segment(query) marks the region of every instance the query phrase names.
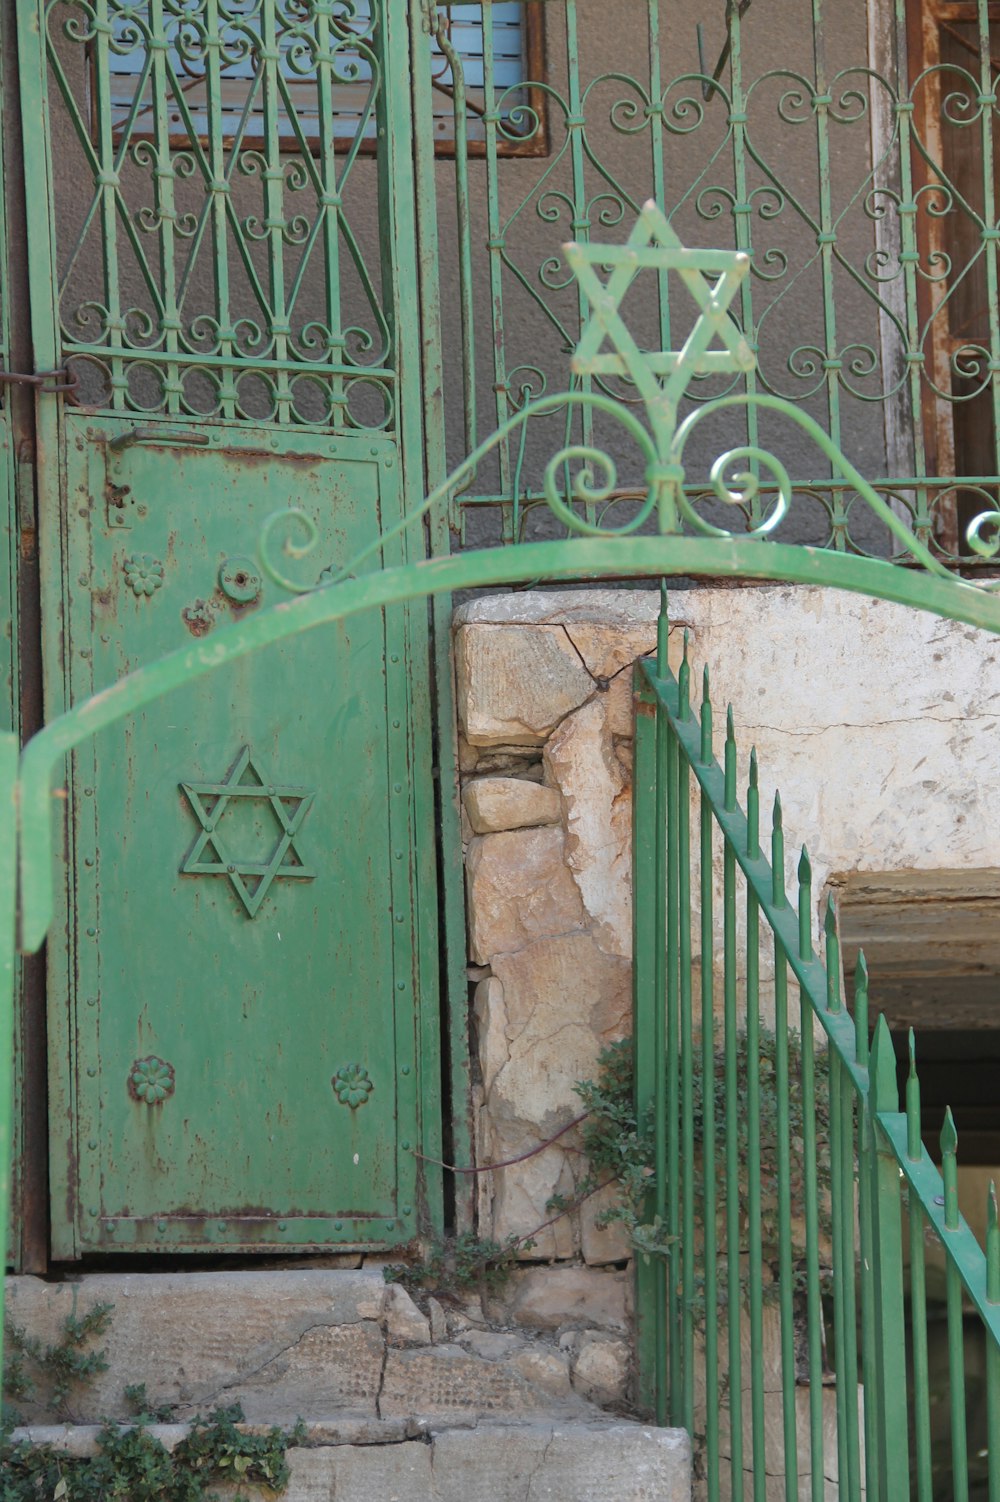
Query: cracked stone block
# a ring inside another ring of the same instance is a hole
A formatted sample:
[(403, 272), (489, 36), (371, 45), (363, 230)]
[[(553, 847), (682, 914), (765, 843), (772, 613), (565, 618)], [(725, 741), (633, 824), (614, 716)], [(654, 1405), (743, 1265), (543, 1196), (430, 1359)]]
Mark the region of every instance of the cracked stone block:
[(607, 1185), (589, 1197), (580, 1208), (581, 1247), (584, 1260), (589, 1266), (628, 1261), (632, 1253), (630, 1238), (622, 1223), (613, 1221), (604, 1226), (598, 1224), (601, 1215), (616, 1206), (621, 1199), (616, 1183)]
[(563, 1353), (544, 1346), (532, 1346), (522, 1349), (512, 1358), (511, 1364), (532, 1386), (561, 1400), (567, 1399), (571, 1392), (568, 1358)]
[(577, 1502), (690, 1502), (690, 1441), (684, 1432), (636, 1425), (596, 1424), (525, 1426), (506, 1431), (497, 1427), (450, 1431), (435, 1436), (433, 1464), (436, 1485), (435, 1502)]
[(520, 778), (495, 776), (477, 778), (467, 783), (463, 791), (464, 806), (473, 831), (478, 834), (558, 823), (561, 815), (561, 800), (557, 790), (537, 782)]
[[(541, 1144), (581, 1112), (575, 1082), (593, 1077), (601, 1048), (626, 1032), (632, 1006), (628, 962), (603, 952), (591, 935), (581, 933), (540, 940), (517, 952), (494, 957), (495, 976), (476, 993), (479, 1049), (486, 1091), (480, 1122), (482, 1163), (505, 1161)], [(580, 1160), (566, 1151), (576, 1145), (572, 1134), (530, 1158), (489, 1175), (490, 1234), (500, 1241), (512, 1234), (527, 1235), (552, 1218), (546, 1204), (553, 1194), (573, 1195)], [(537, 1234), (535, 1249), (524, 1249), (524, 1257), (571, 1257), (575, 1252), (572, 1224), (564, 1217)]]
[(573, 1388), (590, 1400), (603, 1405), (623, 1403), (627, 1397), (631, 1363), (631, 1350), (628, 1342), (614, 1336), (592, 1331), (582, 1331), (578, 1336), (572, 1372)]
[(283, 1502), (351, 1502), (421, 1502), (434, 1502), (436, 1490), (433, 1473), (433, 1453), (430, 1445), (417, 1441), (400, 1444), (290, 1450), (288, 1456), (291, 1475), (289, 1487), (282, 1495)]
[(623, 1333), (627, 1331), (626, 1297), (628, 1274), (622, 1271), (610, 1271), (579, 1266), (541, 1267), (514, 1271), (504, 1291), (491, 1302), (490, 1313), (518, 1324), (538, 1329), (556, 1330), (562, 1327), (594, 1328)]
[(409, 1416), (447, 1420), (470, 1415), (521, 1415), (541, 1410), (552, 1404), (549, 1394), (535, 1390), (519, 1371), (504, 1362), (478, 1359), (459, 1347), (444, 1345), (419, 1350), (388, 1350), (379, 1407), (382, 1417)]
[[(230, 1273), (87, 1274), (71, 1282), (52, 1284), (27, 1276), (7, 1280), (6, 1307), (10, 1319), (46, 1344), (57, 1341), (67, 1314), (80, 1315), (102, 1300), (113, 1304), (109, 1330), (100, 1343), (107, 1348), (109, 1366), (75, 1396), (75, 1416), (82, 1421), (130, 1417), (123, 1387), (144, 1381), (151, 1401), (204, 1409), (216, 1402), (244, 1401), (247, 1414), (277, 1421), (317, 1407), (374, 1413), (384, 1345), (380, 1328), (386, 1289), (380, 1272), (319, 1269)], [(22, 1404), (27, 1419), (45, 1416), (40, 1405)]]
[(550, 738), (544, 753), (547, 780), (559, 789), (565, 812), (565, 857), (592, 923), (595, 939), (606, 952), (623, 957), (631, 956), (631, 816), (630, 784), (615, 753), (604, 700), (598, 696), (567, 717)]
[(385, 1320), (387, 1336), (391, 1342), (410, 1345), (428, 1345), (431, 1339), (430, 1321), (418, 1308), (405, 1288), (400, 1283), (387, 1286)]
[(565, 628), (571, 640), (593, 677), (607, 681), (619, 675), (628, 679), (633, 662), (656, 651), (657, 627), (655, 618), (636, 626), (628, 626), (612, 623), (576, 621), (567, 624)]
[(462, 626), (455, 633), (457, 696), (462, 732), (471, 746), (540, 745), (559, 721), (594, 693), (595, 684), (563, 627), (522, 627)]
[(470, 842), (467, 855), (467, 878), (470, 956), (477, 963), (490, 964), (495, 955), (515, 952), (538, 938), (585, 928), (586, 915), (578, 888), (566, 864), (564, 835), (561, 827), (549, 826), (477, 836)]

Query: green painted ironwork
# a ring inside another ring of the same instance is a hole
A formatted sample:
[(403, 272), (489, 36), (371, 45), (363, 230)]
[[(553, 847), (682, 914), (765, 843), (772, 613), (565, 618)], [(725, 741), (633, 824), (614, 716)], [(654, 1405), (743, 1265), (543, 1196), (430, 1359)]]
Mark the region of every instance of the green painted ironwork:
[[(863, 953), (858, 960), (853, 1018), (842, 1001), (835, 912), (826, 906), (822, 948), (814, 945), (812, 865), (804, 848), (789, 892), (780, 797), (774, 799), (770, 861), (760, 845), (757, 754), (750, 752), (744, 812), (736, 798), (739, 758), (730, 710), (721, 766), (713, 754), (713, 715), (707, 687), (697, 717), (690, 702), (688, 641), (676, 678), (662, 650), (636, 669), (635, 826), (635, 1032), (646, 1041), (637, 1075), (637, 1112), (658, 1145), (653, 1198), (671, 1246), (639, 1268), (640, 1356), (645, 1397), (661, 1423), (682, 1423), (699, 1436), (708, 1497), (764, 1497), (775, 1483), (788, 1499), (823, 1496), (832, 1475), (841, 1497), (896, 1502), (915, 1497), (941, 1496), (941, 1455), (931, 1453), (925, 1249), (937, 1246), (946, 1267), (950, 1496), (995, 1495), (1000, 1412), (991, 1399), (978, 1456), (967, 1447), (965, 1355), (970, 1317), (985, 1342), (987, 1377), (995, 1400), (1000, 1362), (1000, 1236), (991, 1187), (985, 1252), (958, 1212), (957, 1134), (949, 1111), (942, 1128), (940, 1173), (921, 1143), (919, 1093), (912, 1033), (905, 1110), (900, 1108), (891, 1038), (881, 1015), (869, 1047), (867, 975)], [(690, 1007), (695, 919), (688, 898), (700, 890), (701, 1040), (670, 1023), (678, 996)], [(761, 1228), (761, 1074), (767, 1068), (776, 1103), (768, 1185), (772, 1216), (766, 1236)], [(695, 1121), (690, 1097), (670, 1084), (689, 1076), (699, 1047), (704, 1108)], [(700, 790), (701, 848), (693, 852), (685, 835), (690, 781)], [(769, 1307), (777, 1312), (768, 1375), (780, 1374), (779, 1392), (763, 1380), (763, 1322)], [(762, 1017), (773, 1006), (774, 1073), (760, 1052)], [(712, 1100), (722, 1100), (723, 1165), (709, 1125)], [(723, 903), (721, 943), (712, 905), (721, 866)], [(713, 973), (721, 968), (722, 1017), (713, 1009)], [(793, 1023), (788, 1006), (789, 979), (799, 987), (799, 1009)], [(822, 1089), (815, 1072), (820, 1047), (830, 1063)], [(773, 942), (773, 971), (760, 972), (767, 939)], [(793, 1131), (788, 1106), (797, 1100), (800, 1125)]]
[[(598, 578), (680, 573), (794, 580), (845, 587), (1000, 631), (1000, 598), (988, 588), (956, 577), (912, 534), (809, 416), (766, 394), (720, 397), (715, 412), (755, 407), (780, 412), (806, 433), (896, 537), (914, 567), (767, 540), (775, 522), (793, 503), (779, 460), (759, 447), (724, 453), (712, 466), (716, 492), (722, 503), (743, 505), (758, 483), (747, 462), (778, 475), (779, 497), (748, 535), (694, 520), (684, 486), (683, 452), (694, 419), (677, 420), (678, 393), (701, 360), (747, 362), (726, 305), (745, 268), (745, 257), (685, 251), (651, 204), (619, 263), (625, 270), (610, 291), (597, 286), (600, 257), (575, 256), (593, 314), (580, 362), (605, 358), (600, 341), (613, 338), (614, 356), (642, 382), (646, 422), (602, 392), (571, 390), (522, 410), (382, 536), (318, 575), (313, 552), (322, 530), (304, 509), (276, 513), (265, 526), (260, 543), (261, 574), (291, 595), (144, 665), (59, 715), (26, 745), (16, 768), (0, 766), (0, 803), (8, 879), (0, 867), (0, 1023), (9, 1020), (14, 914), (13, 856), (19, 867), (19, 944), (30, 953), (44, 942), (55, 912), (52, 856), (62, 804), (52, 796), (68, 755), (100, 733), (272, 644), (428, 595), (537, 578)], [(699, 725), (688, 704), (689, 672), (683, 673), (683, 703), (667, 669), (665, 617), (658, 664), (642, 689), (655, 721), (651, 738), (642, 715), (637, 740), (637, 801), (653, 797), (657, 816), (640, 819), (636, 843), (637, 888), (662, 894), (650, 913), (636, 907), (640, 1022), (657, 1044), (640, 1058), (640, 1098), (657, 1100), (657, 1213), (675, 1236), (707, 1212), (705, 1247), (726, 1247), (731, 1268), (742, 1257), (733, 1195), (720, 1205), (677, 1172), (677, 1162), (692, 1163), (693, 1026), (691, 969), (694, 892), (700, 893), (702, 943), (712, 934), (712, 830), (721, 826), (726, 847), (723, 911), (726, 953), (736, 955), (738, 872), (749, 880), (751, 932), (760, 921), (772, 930), (779, 961), (799, 981), (803, 1014), (803, 1089), (812, 1091), (812, 1018), (815, 1013), (837, 1052), (834, 1092), (839, 1126), (833, 1180), (833, 1251), (854, 1250), (854, 1133), (869, 1154), (869, 1209), (862, 1213), (873, 1255), (871, 1284), (863, 1299), (862, 1363), (867, 1391), (882, 1393), (866, 1459), (868, 1487), (882, 1499), (904, 1495), (883, 1438), (905, 1432), (905, 1393), (901, 1383), (898, 1169), (920, 1190), (928, 1224), (936, 1225), (928, 1161), (905, 1162), (906, 1124), (890, 1099), (884, 1040), (877, 1040), (871, 1078), (884, 1081), (873, 1096), (852, 1023), (828, 983), (834, 969), (812, 952), (809, 861), (801, 862), (798, 913), (784, 895), (780, 806), (774, 810), (771, 866), (760, 852), (756, 798), (750, 798), (752, 828), (736, 805), (736, 741), (730, 724), (724, 772), (711, 761), (711, 708), (706, 691)], [(658, 525), (654, 535), (588, 518), (615, 466), (595, 445), (566, 444), (548, 463), (544, 493), (551, 510), (573, 533), (568, 539), (412, 561), (406, 535), (441, 517), (476, 466), (542, 408), (611, 416), (641, 454), (647, 480), (641, 510)], [(643, 1353), (652, 1356), (659, 1413), (697, 1421), (690, 1373), (699, 1348), (698, 1298), (703, 1298), (706, 1330), (705, 1371), (714, 1388), (724, 1368), (719, 1345), (720, 1318), (726, 1324), (730, 1393), (741, 1390), (739, 1301), (720, 1314), (715, 1254), (704, 1262), (704, 1294), (700, 1294), (697, 1237), (671, 1247), (669, 1283), (656, 1268), (645, 1274), (652, 1303), (639, 1303)], [(616, 302), (634, 268), (685, 278), (700, 311), (686, 344), (637, 362)], [(804, 1129), (809, 1425), (814, 1447), (821, 1432), (822, 1315), (819, 1300), (821, 1242), (815, 1172), (817, 1148), (806, 1111)], [(837, 1370), (844, 1468), (853, 1485), (859, 1463), (856, 1388), (842, 1360)], [(961, 1225), (948, 1233), (960, 1281), (992, 1329), (1000, 1327)], [(785, 1435), (798, 1433), (787, 1276), (782, 1300)], [(712, 1071), (715, 997), (710, 967), (703, 967), (700, 984), (703, 1068)], [(842, 1256), (834, 1260), (841, 1353), (850, 1348), (852, 1281)], [(738, 1067), (738, 1015), (731, 968), (724, 982), (726, 1077)], [(751, 1379), (748, 1457), (759, 1476), (762, 1412)], [(691, 841), (684, 791), (692, 779), (703, 790), (698, 842)], [(732, 1136), (714, 1143), (708, 1131), (702, 1149), (733, 1178)], [(710, 1489), (718, 1496), (719, 1419), (708, 1415)], [(10, 1057), (0, 1055), (0, 1107), (9, 1103)], [(787, 1210), (791, 1168), (781, 1157), (778, 1195)], [(687, 858), (696, 842), (703, 856), (699, 880), (689, 879)], [(787, 1274), (792, 1251), (786, 1216), (778, 1261)], [(731, 1446), (736, 1496), (743, 1474), (738, 1443)], [(788, 1088), (789, 1062), (778, 1050), (779, 1092)], [(751, 1360), (759, 1372), (761, 1331), (755, 1316)], [(721, 279), (705, 291), (703, 267)], [(776, 1006), (782, 1018), (787, 1002), (779, 982)], [(760, 1107), (752, 1106), (753, 1131), (760, 1131)], [(756, 1179), (748, 1191), (759, 1215)], [(564, 476), (578, 466), (568, 493)]]
[[(484, 83), (467, 89), (467, 111), (485, 140), (485, 183), (469, 185), (465, 161), (456, 158), (455, 259), (467, 305), (475, 287), (490, 288), (474, 309), (475, 339), (466, 338), (465, 392), (479, 391), (477, 407), (454, 405), (454, 433), (478, 421), (480, 435), (561, 383), (561, 359), (577, 344), (588, 310), (557, 254), (560, 240), (604, 241), (653, 195), (687, 243), (722, 245), (748, 255), (752, 270), (740, 289), (736, 319), (757, 357), (756, 368), (734, 378), (702, 379), (687, 395), (685, 411), (728, 392), (790, 399), (819, 421), (836, 448), (867, 455), (862, 467), (884, 500), (943, 558), (969, 558), (963, 531), (971, 513), (997, 508), (1000, 477), (1000, 316), (997, 297), (997, 212), (994, 166), (996, 18), (988, 0), (972, 0), (962, 9), (896, 0), (848, 10), (827, 0), (793, 0), (777, 14), (760, 5), (729, 4), (697, 11), (662, 0), (622, 0), (614, 15), (573, 0), (549, 0), (537, 7), (545, 33), (545, 67), (536, 74), (498, 83), (490, 43), (493, 6), (482, 3)], [(473, 544), (487, 530), (510, 543), (548, 526), (540, 474), (556, 424), (540, 406), (527, 439), (512, 433), (491, 464), (481, 466), (456, 505), (456, 525)], [(895, 546), (843, 478), (803, 447), (789, 457), (802, 520), (797, 539), (850, 552), (885, 554)], [(644, 303), (645, 323), (666, 341), (681, 307), (663, 280)], [(770, 440), (767, 413), (752, 403), (733, 415), (749, 448)], [(636, 402), (629, 385), (598, 372), (578, 384)], [(713, 492), (693, 470), (685, 491), (693, 506), (712, 514)], [(574, 438), (589, 444), (600, 420), (590, 408), (574, 413)], [(615, 504), (623, 516), (635, 510), (635, 476), (623, 473)], [(529, 169), (518, 170), (501, 153), (519, 145), (540, 153)], [(745, 504), (745, 525), (755, 526), (769, 489)], [(722, 70), (705, 70), (701, 32)]]

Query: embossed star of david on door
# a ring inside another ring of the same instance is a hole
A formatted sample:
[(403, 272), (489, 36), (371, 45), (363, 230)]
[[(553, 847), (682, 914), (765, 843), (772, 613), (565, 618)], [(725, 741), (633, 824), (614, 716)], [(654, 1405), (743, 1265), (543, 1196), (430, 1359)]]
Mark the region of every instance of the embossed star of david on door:
[[(653, 424), (673, 426), (677, 405), (694, 376), (749, 371), (756, 365), (753, 351), (727, 311), (751, 265), (746, 253), (685, 248), (660, 209), (651, 201), (646, 203), (627, 242), (619, 247), (571, 242), (563, 247), (566, 260), (593, 309), (572, 358), (572, 368), (577, 374), (622, 376), (632, 382), (645, 402)], [(639, 272), (676, 272), (701, 312), (679, 350), (642, 351), (619, 312), (623, 300)], [(603, 267), (611, 271), (605, 283), (597, 273)]]
[[(266, 777), (247, 746), (243, 748), (223, 782), (193, 782), (180, 784), (202, 829), (181, 868), (181, 875), (227, 876), (249, 916), (254, 918), (275, 878), (314, 879), (316, 872), (302, 862), (295, 843), (316, 792), (302, 788), (277, 785)], [(258, 849), (247, 849), (243, 845), (248, 835), (234, 826), (235, 811), (250, 801), (255, 807), (263, 829), (255, 835)], [(267, 830), (273, 826), (273, 844)]]

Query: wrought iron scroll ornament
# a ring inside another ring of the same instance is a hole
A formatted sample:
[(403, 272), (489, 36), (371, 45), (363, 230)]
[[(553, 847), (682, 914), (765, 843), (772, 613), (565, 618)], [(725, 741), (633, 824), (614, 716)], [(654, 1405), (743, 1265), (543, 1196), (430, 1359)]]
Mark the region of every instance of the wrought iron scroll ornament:
[[(309, 514), (297, 507), (270, 516), (262, 529), (259, 550), (264, 573), (288, 591), (305, 594), (357, 575), (397, 534), (419, 525), (422, 517), (459, 494), (487, 456), (538, 417), (584, 409), (609, 417), (637, 447), (644, 462), (644, 491), (632, 516), (616, 525), (607, 516), (621, 498), (614, 455), (590, 442), (564, 444), (546, 463), (542, 487), (545, 503), (571, 534), (608, 539), (654, 530), (661, 536), (699, 536), (706, 539), (763, 541), (771, 537), (793, 507), (794, 490), (787, 468), (776, 454), (755, 443), (729, 448), (716, 457), (707, 474), (712, 497), (739, 512), (742, 526), (720, 527), (700, 513), (685, 490), (685, 450), (695, 430), (725, 409), (762, 409), (789, 420), (816, 444), (835, 476), (850, 485), (895, 541), (897, 558), (944, 579), (955, 576), (875, 490), (813, 417), (789, 400), (765, 393), (732, 393), (704, 402), (679, 421), (679, 406), (693, 379), (723, 373), (747, 373), (755, 368), (755, 354), (728, 311), (752, 264), (748, 254), (684, 247), (663, 212), (651, 200), (643, 206), (627, 242), (616, 246), (570, 242), (563, 247), (566, 261), (591, 309), (570, 363), (574, 377), (604, 384), (610, 375), (626, 383), (640, 398), (646, 422), (627, 403), (586, 385), (529, 400), (471, 454), (405, 519), (366, 547), (338, 571), (325, 570), (318, 583), (300, 583), (289, 575), (287, 562), (305, 559), (319, 542), (318, 528)], [(678, 276), (698, 309), (691, 332), (678, 350), (643, 351), (621, 313), (622, 303), (637, 275)], [(982, 558), (1000, 553), (1000, 508), (991, 505), (967, 527), (968, 546)], [(999, 580), (978, 580), (978, 590), (1000, 589)], [(590, 520), (586, 512), (595, 506), (605, 508), (597, 521)]]

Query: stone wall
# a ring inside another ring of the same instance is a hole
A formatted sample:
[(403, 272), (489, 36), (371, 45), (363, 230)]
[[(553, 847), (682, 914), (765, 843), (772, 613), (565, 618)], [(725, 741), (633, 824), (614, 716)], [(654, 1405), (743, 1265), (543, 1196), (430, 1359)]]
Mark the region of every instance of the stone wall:
[[(628, 1031), (630, 1012), (630, 803), (632, 662), (654, 648), (658, 597), (654, 591), (593, 590), (511, 594), (475, 600), (456, 614), (455, 649), (465, 832), (479, 1160), (502, 1163), (546, 1142), (580, 1111), (574, 1083), (593, 1074), (600, 1047)], [(781, 786), (790, 888), (801, 842), (807, 843), (814, 864), (817, 932), (826, 890), (841, 872), (950, 869), (970, 871), (1000, 866), (1000, 822), (995, 818), (994, 769), (1000, 708), (1000, 642), (982, 632), (883, 602), (814, 587), (752, 586), (676, 590), (670, 603), (672, 665), (678, 666), (683, 625), (689, 630), (696, 674), (710, 666), (717, 733), (724, 732), (726, 703), (734, 705), (743, 783), (751, 745), (759, 749), (762, 810)], [(543, 1228), (551, 1194), (570, 1196), (584, 1169), (572, 1132), (527, 1160), (479, 1178), (481, 1231), (499, 1237), (536, 1235), (525, 1259), (579, 1259), (596, 1266), (622, 1261), (628, 1252), (619, 1234), (595, 1226), (599, 1202)]]

